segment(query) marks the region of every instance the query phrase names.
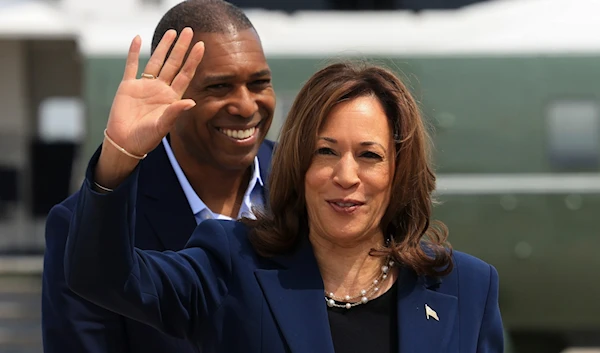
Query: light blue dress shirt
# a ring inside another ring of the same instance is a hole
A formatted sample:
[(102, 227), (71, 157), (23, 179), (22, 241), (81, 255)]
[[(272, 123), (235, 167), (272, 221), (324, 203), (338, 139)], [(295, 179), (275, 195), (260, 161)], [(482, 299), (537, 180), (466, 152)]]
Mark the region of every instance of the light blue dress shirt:
[[(181, 168), (174, 155), (166, 136), (162, 141), (164, 145), (167, 155), (187, 199), (191, 209), (195, 217), (197, 224), (206, 219), (222, 219), (231, 220), (232, 218), (211, 211), (195, 192)], [(255, 157), (252, 169), (252, 175), (247, 189), (245, 193), (239, 213), (238, 218), (244, 217), (255, 218), (251, 207), (262, 207), (264, 203), (263, 191), (264, 185), (260, 175), (259, 162), (258, 157)]]

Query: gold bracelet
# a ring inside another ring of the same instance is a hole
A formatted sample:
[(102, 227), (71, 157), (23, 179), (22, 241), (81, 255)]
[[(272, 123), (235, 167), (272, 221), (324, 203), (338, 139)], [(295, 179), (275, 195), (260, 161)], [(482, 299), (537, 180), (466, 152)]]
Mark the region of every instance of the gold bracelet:
[(124, 154), (130, 157), (139, 160), (143, 160), (145, 157), (146, 159), (147, 154), (145, 154), (142, 156), (135, 155), (131, 153), (130, 153), (120, 146), (109, 137), (107, 133), (107, 129), (104, 130), (104, 135), (107, 140), (116, 148)]
[(114, 191), (114, 190), (103, 186), (94, 181), (95, 182), (93, 182), (96, 187), (101, 190), (106, 192), (110, 192), (109, 193)]

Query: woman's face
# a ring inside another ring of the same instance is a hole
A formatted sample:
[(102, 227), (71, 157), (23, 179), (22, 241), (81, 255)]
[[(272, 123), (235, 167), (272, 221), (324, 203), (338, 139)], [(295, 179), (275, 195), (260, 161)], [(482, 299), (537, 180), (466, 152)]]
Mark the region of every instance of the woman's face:
[(364, 96), (340, 103), (333, 108), (318, 133), (311, 164), (305, 176), (305, 194), (311, 237), (317, 237), (335, 245), (350, 246), (355, 243), (372, 240), (374, 236), (381, 236), (380, 222), (389, 204), (395, 159), (395, 152), (388, 120), (378, 99), (373, 96)]

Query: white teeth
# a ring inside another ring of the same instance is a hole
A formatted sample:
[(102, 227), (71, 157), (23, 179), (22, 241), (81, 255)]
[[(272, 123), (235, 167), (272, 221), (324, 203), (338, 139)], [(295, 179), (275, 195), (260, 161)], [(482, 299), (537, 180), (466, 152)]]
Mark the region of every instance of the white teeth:
[(232, 138), (241, 140), (246, 139), (252, 136), (255, 132), (256, 128), (254, 127), (249, 129), (243, 130), (237, 130), (223, 129), (219, 128), (219, 131), (228, 136)]

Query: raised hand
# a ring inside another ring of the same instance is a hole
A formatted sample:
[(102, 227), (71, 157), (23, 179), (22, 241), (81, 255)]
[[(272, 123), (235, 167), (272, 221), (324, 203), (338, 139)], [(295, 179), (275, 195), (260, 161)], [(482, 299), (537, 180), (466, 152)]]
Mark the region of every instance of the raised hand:
[(137, 78), (139, 55), (142, 40), (137, 36), (133, 40), (128, 55), (123, 78), (116, 93), (111, 109), (107, 126), (107, 133), (110, 138), (130, 153), (137, 155), (142, 155), (154, 149), (171, 128), (176, 118), (182, 111), (193, 107), (196, 103), (189, 99), (181, 99), (184, 93), (190, 83), (201, 60), (204, 52), (204, 46), (202, 42), (195, 43), (184, 63), (184, 59), (193, 37), (193, 31), (189, 28), (185, 28), (180, 35), (168, 58), (167, 54), (177, 35), (174, 30), (167, 31), (158, 45), (145, 68), (141, 78)]
[[(193, 31), (186, 27), (180, 34), (168, 57), (167, 54), (178, 34), (173, 30), (167, 31), (159, 43), (145, 68), (141, 78), (137, 78), (138, 65), (141, 40), (139, 36), (134, 37), (130, 47), (123, 78), (115, 95), (107, 124), (106, 134), (110, 140), (105, 139), (95, 173), (95, 181), (105, 187), (100, 189), (105, 191), (118, 185), (137, 166), (138, 160), (129, 156), (142, 156), (153, 150), (170, 130), (179, 114), (184, 110), (192, 108), (196, 103), (190, 99), (181, 99), (189, 85), (204, 54), (204, 44), (200, 41), (193, 46), (186, 58), (193, 36)], [(115, 144), (127, 152), (115, 148)]]

